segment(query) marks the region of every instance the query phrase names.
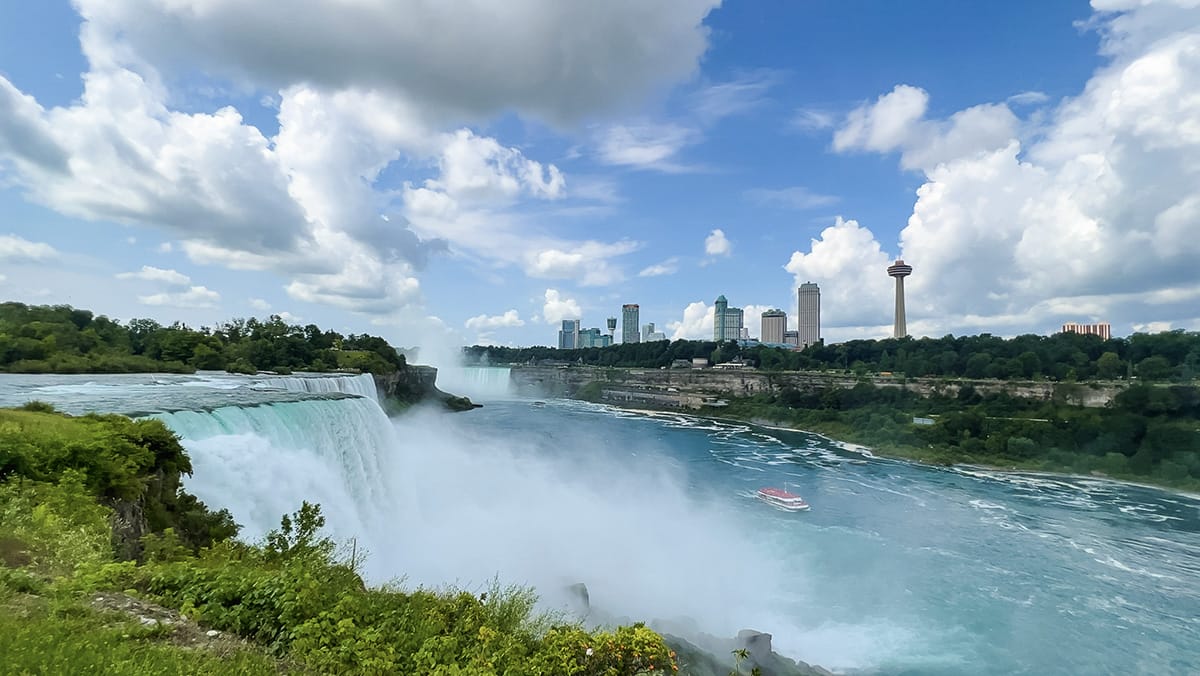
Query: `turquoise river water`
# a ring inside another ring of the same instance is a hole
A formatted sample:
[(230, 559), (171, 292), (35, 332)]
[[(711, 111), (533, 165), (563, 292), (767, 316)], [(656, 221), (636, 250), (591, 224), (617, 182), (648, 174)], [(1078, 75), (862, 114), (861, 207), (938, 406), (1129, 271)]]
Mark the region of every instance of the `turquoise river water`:
[[(673, 633), (731, 636), (742, 627), (771, 632), (777, 652), (841, 672), (882, 674), (1200, 674), (1200, 500), (1163, 491), (1099, 480), (928, 467), (877, 458), (818, 436), (671, 414), (648, 415), (562, 400), (535, 402), (506, 395), (504, 369), (445, 371), (441, 387), (482, 400), (485, 408), (458, 415), (420, 409), (390, 421), (379, 407), (370, 377), (122, 376), (0, 376), (0, 406), (41, 399), (73, 413), (95, 410), (161, 418), (182, 437), (196, 469), (187, 486), (212, 506), (230, 508), (249, 540), (260, 537), (303, 500), (320, 502), (334, 535), (369, 553), (367, 573), (374, 583), (400, 578), (405, 584), (483, 588), (492, 580), (534, 585), (550, 608), (567, 607), (566, 585), (586, 582), (592, 603), (588, 621), (643, 619)], [(788, 487), (813, 505), (808, 513), (783, 513), (753, 498), (761, 486)]]

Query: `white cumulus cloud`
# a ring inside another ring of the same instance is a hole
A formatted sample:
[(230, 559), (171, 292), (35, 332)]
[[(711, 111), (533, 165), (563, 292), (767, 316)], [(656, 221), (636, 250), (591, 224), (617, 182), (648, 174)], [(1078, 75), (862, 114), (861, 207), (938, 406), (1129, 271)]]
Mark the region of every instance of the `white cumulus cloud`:
[(45, 243), (30, 241), (16, 235), (0, 235), (0, 261), (9, 262), (39, 262), (54, 259), (59, 255), (56, 249)]
[(711, 340), (713, 336), (714, 316), (714, 307), (708, 305), (703, 301), (697, 301), (689, 304), (684, 308), (681, 320), (672, 321), (667, 324), (667, 328), (672, 331), (671, 340)]
[(945, 120), (925, 120), (929, 97), (925, 90), (908, 85), (897, 85), (892, 91), (879, 97), (874, 103), (861, 106), (850, 113), (834, 135), (833, 148), (840, 152), (859, 150), (882, 152), (901, 151), (901, 164), (904, 168), (930, 170), (940, 163), (1002, 147), (1017, 136), (1018, 119), (1005, 104), (983, 104), (959, 111)]
[[(903, 258), (915, 268), (906, 284), (910, 325), (934, 332), (1045, 332), (1068, 320), (1111, 321), (1117, 333), (1144, 327), (1196, 325), (1195, 297), (1200, 288), (1195, 265), (1200, 249), (1200, 111), (1200, 6), (1189, 2), (1144, 3), (1096, 1), (1106, 64), (1097, 70), (1078, 96), (1067, 98), (1042, 116), (1036, 135), (1022, 139), (1004, 105), (974, 106), (942, 120), (925, 119), (925, 93), (902, 85), (852, 114), (833, 141), (837, 150), (901, 151), (901, 166), (920, 169), (926, 177), (899, 243)], [(788, 270), (822, 283), (823, 293), (834, 293), (833, 284), (860, 283), (867, 302), (882, 318), (872, 321), (861, 312), (854, 319), (865, 324), (885, 325), (887, 287), (843, 269), (838, 279), (820, 278), (821, 256), (793, 258)], [(864, 231), (840, 248), (866, 252), (863, 269), (876, 268), (884, 256), (878, 243)], [(828, 317), (842, 304), (827, 303)]]
[(153, 306), (164, 306), (185, 309), (214, 308), (220, 299), (219, 294), (202, 286), (192, 286), (188, 290), (179, 292), (166, 292), (149, 295), (138, 296), (138, 301), (144, 305)]
[(732, 250), (732, 244), (727, 238), (722, 229), (713, 229), (705, 240), (705, 254), (712, 256), (729, 256)]
[(566, 319), (578, 319), (582, 317), (582, 312), (578, 303), (573, 299), (563, 297), (557, 289), (546, 289), (544, 296), (544, 304), (541, 312), (544, 321), (548, 324), (557, 324)]
[(469, 318), (465, 323), (465, 327), (469, 329), (479, 330), (503, 327), (517, 327), (524, 326), (525, 322), (519, 316), (518, 311), (513, 308), (500, 315), (490, 316), (483, 314)]
[(651, 277), (675, 274), (678, 270), (678, 260), (675, 256), (659, 263), (653, 264), (642, 269), (638, 274), (639, 277)]
[(794, 275), (793, 289), (805, 282), (815, 282), (820, 286), (822, 295), (822, 326), (840, 327), (890, 323), (888, 292), (891, 279), (885, 275), (890, 258), (882, 250), (871, 231), (861, 226), (855, 221), (838, 217), (834, 224), (824, 229), (818, 238), (812, 239), (807, 252), (794, 251), (785, 267), (786, 271)]
[(170, 285), (183, 286), (190, 285), (191, 280), (188, 276), (171, 269), (164, 269), (146, 265), (142, 267), (140, 271), (119, 273), (115, 276), (120, 279), (137, 279), (145, 281), (162, 283)]

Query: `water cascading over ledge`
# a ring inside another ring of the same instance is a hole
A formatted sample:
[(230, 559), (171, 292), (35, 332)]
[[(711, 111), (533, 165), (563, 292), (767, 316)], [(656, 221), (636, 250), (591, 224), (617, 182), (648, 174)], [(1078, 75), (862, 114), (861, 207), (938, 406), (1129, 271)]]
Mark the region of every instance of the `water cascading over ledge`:
[(290, 391), (314, 393), (339, 393), (350, 394), (365, 397), (377, 402), (379, 401), (379, 395), (375, 377), (370, 374), (359, 375), (304, 377), (290, 376), (274, 377), (260, 382), (259, 386), (278, 388)]
[(359, 533), (370, 530), (372, 522), (389, 516), (397, 496), (385, 486), (388, 459), (399, 447), (396, 430), (374, 398), (348, 397), (223, 408), (207, 411), (179, 411), (153, 415), (178, 435), (192, 460), (193, 474), (186, 482), (188, 489), (208, 504), (229, 508), (243, 528), (242, 537), (253, 541), (277, 526), (281, 515), (297, 510), (300, 499), (320, 504), (334, 532)]

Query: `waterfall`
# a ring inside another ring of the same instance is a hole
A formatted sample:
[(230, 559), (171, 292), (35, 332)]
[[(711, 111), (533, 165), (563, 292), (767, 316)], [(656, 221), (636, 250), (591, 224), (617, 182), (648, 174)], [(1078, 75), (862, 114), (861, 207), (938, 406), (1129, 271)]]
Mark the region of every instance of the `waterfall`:
[[(228, 508), (243, 527), (243, 538), (254, 541), (278, 526), (281, 515), (297, 510), (300, 500), (320, 503), (333, 533), (360, 533), (371, 529), (375, 520), (392, 518), (385, 506), (395, 504), (385, 480), (387, 458), (398, 448), (396, 430), (375, 401), (364, 396), (357, 397), (219, 408), (211, 411), (180, 411), (153, 415), (179, 435), (192, 460), (194, 474), (187, 482), (188, 488), (211, 506)], [(309, 381), (334, 380), (353, 381), (357, 379), (296, 379)]]
[(510, 369), (506, 367), (478, 367), (444, 366), (439, 368), (438, 377), (438, 387), (445, 391), (470, 397), (477, 400), (498, 399), (510, 397)]
[(274, 377), (258, 382), (257, 386), (282, 389), (292, 391), (314, 393), (340, 393), (351, 394), (372, 399), (378, 402), (378, 396), (374, 378), (370, 373), (351, 376), (322, 376), (300, 377), (290, 376)]
[[(353, 537), (358, 553), (368, 555), (362, 572), (370, 585), (404, 577), (409, 585), (459, 584), (476, 590), (493, 578), (537, 588), (546, 609), (561, 609), (575, 598), (563, 590), (584, 581), (592, 594), (594, 612), (648, 618), (712, 618), (705, 630), (732, 635), (739, 627), (733, 616), (758, 617), (738, 607), (760, 598), (741, 586), (710, 585), (733, 570), (753, 581), (774, 579), (774, 563), (767, 559), (744, 560), (751, 544), (724, 507), (695, 502), (684, 484), (673, 476), (674, 466), (647, 452), (631, 456), (604, 441), (605, 434), (571, 433), (576, 422), (549, 412), (536, 415), (528, 428), (512, 429), (506, 412), (482, 427), (471, 417), (422, 407), (391, 421), (375, 401), (364, 396), (185, 410), (152, 414), (179, 435), (194, 468), (184, 486), (212, 508), (227, 508), (241, 527), (241, 540), (258, 542), (304, 501), (320, 504), (328, 535), (343, 544)], [(494, 393), (506, 393), (508, 369), (463, 369), (462, 376)], [(523, 404), (498, 402), (494, 410)], [(607, 430), (608, 417), (595, 418)]]

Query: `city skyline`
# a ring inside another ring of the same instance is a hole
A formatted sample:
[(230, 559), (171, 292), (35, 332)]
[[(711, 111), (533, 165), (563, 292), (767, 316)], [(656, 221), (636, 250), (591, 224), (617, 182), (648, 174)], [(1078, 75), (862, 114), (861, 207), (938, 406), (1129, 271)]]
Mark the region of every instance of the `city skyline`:
[(290, 6), (282, 3), (147, 3), (140, 0), (48, 0), (0, 7), (0, 298), (36, 304), (70, 304), (123, 320), (139, 317), (202, 326), (250, 315), (382, 336), (399, 345), (527, 344), (551, 342), (565, 318), (600, 327), (624, 300), (634, 299), (669, 339), (713, 336), (714, 296), (736, 298), (752, 333), (763, 310), (783, 307), (798, 327), (796, 288), (808, 279), (822, 285), (821, 337), (831, 342), (894, 335), (894, 282), (879, 271), (901, 258), (917, 269), (906, 283), (905, 332), (913, 335), (1050, 333), (1067, 323), (1110, 323), (1114, 335), (1177, 328), (1200, 331), (1197, 212), (1200, 196), (1200, 112), (1189, 95), (1200, 87), (1200, 64), (1191, 58), (1200, 29), (1200, 6), (1181, 0), (1017, 0), (1012, 3), (882, 3), (866, 14), (845, 3), (724, 3), (702, 0), (648, 7), (624, 1), (566, 6), (546, 0), (450, 5), (310, 2), (308, 22), (276, 21)]

